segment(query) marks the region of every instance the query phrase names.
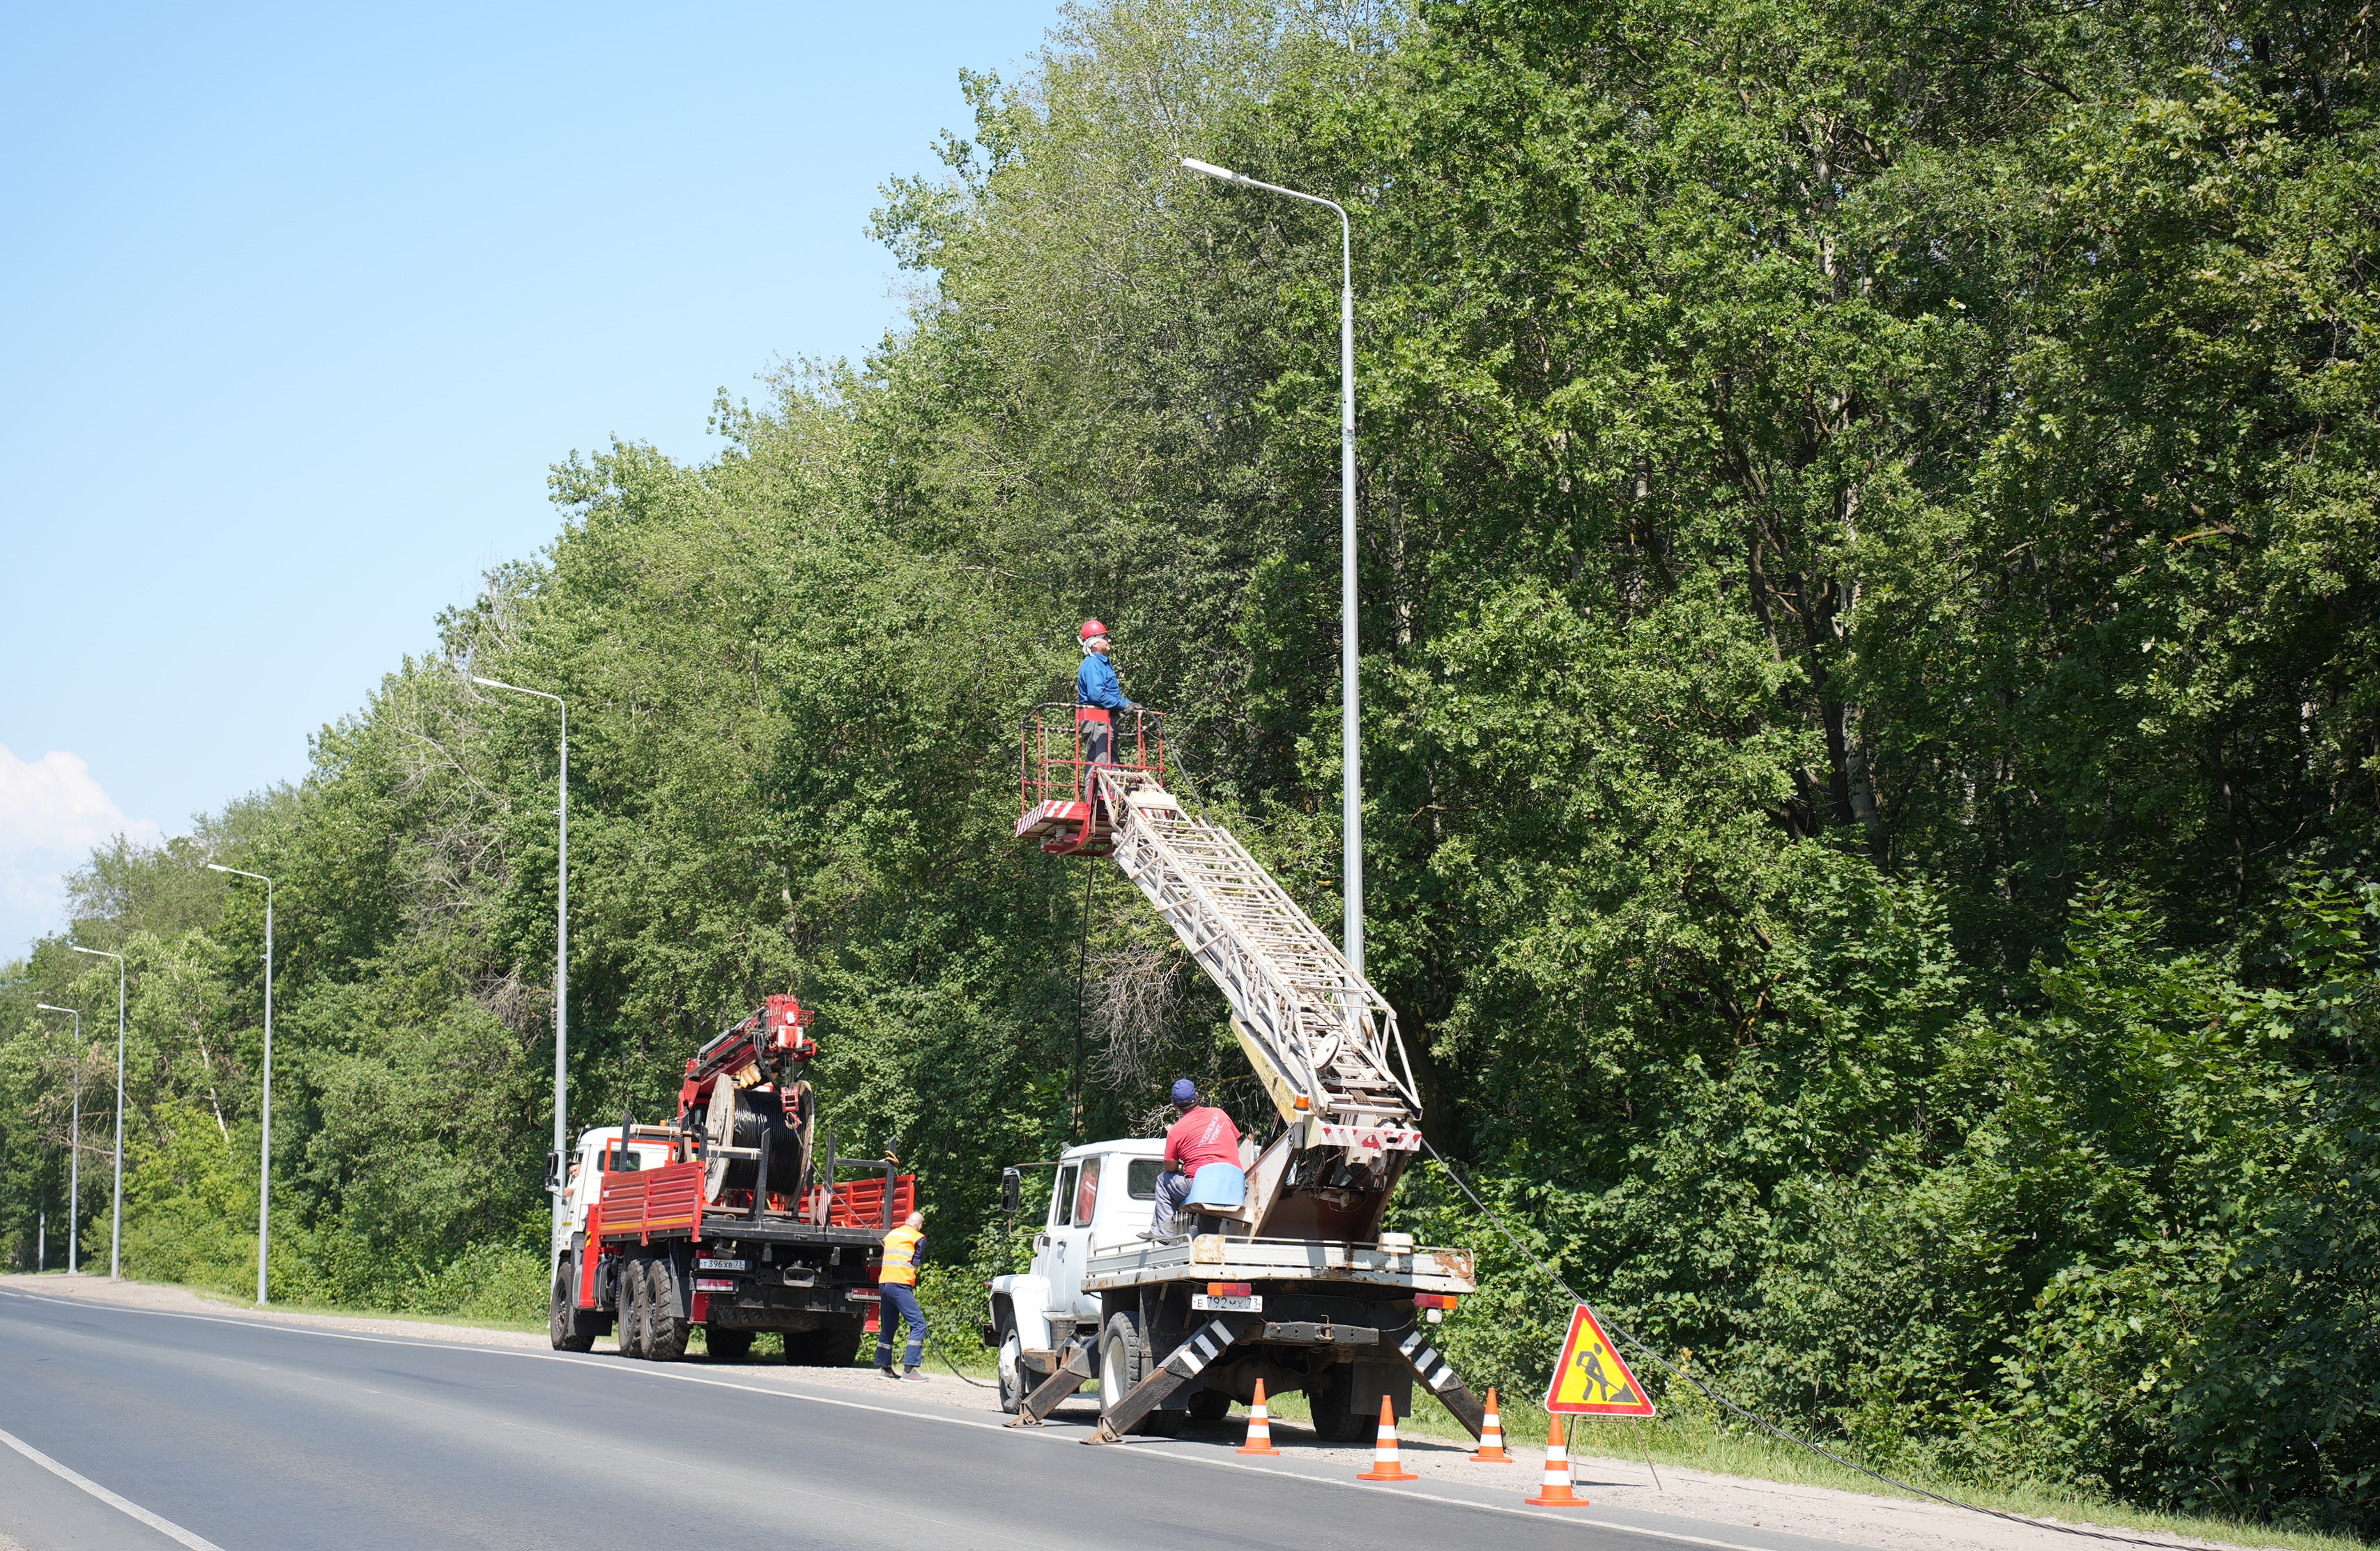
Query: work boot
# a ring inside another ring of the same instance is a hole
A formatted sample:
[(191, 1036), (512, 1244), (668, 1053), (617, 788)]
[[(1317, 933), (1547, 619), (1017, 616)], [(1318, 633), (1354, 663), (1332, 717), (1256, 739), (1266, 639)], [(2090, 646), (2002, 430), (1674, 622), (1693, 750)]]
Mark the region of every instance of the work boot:
[(881, 1377), (890, 1380), (897, 1380), (898, 1376), (888, 1362), (887, 1363), (878, 1365), (877, 1371)]
[(912, 1381), (922, 1381), (926, 1378), (919, 1367), (910, 1366), (905, 1369), (901, 1376), (904, 1380)]

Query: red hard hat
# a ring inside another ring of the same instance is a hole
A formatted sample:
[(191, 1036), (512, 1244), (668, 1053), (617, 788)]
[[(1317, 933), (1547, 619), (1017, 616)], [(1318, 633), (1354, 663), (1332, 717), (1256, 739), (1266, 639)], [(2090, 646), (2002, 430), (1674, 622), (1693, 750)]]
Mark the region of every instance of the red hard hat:
[(1096, 618), (1089, 618), (1083, 623), (1078, 631), (1078, 639), (1085, 641), (1096, 637), (1105, 636), (1108, 632), (1107, 629), (1101, 621)]

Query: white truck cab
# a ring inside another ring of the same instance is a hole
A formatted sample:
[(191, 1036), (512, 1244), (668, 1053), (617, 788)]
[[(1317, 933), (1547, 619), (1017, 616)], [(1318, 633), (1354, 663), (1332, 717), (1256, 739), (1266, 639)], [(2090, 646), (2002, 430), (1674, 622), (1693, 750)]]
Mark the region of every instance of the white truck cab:
[(608, 1147), (615, 1154), (611, 1166), (616, 1170), (629, 1171), (659, 1166), (671, 1159), (668, 1142), (638, 1139), (621, 1148), (622, 1127), (590, 1129), (580, 1135), (576, 1151), (571, 1154), (565, 1178), (559, 1183), (565, 1207), (562, 1223), (556, 1227), (553, 1250), (558, 1256), (572, 1252), (577, 1236), (586, 1233), (590, 1214), (601, 1192), (604, 1153)]
[(991, 1333), (998, 1349), (1002, 1408), (1013, 1413), (1025, 1390), (1018, 1360), (1028, 1353), (1042, 1366), (1075, 1335), (1096, 1335), (1102, 1318), (1099, 1296), (1084, 1288), (1085, 1269), (1091, 1255), (1133, 1245), (1152, 1224), (1165, 1143), (1160, 1139), (1120, 1139), (1086, 1143), (1065, 1150), (1056, 1162), (1049, 1209), (1033, 1242), (1034, 1255), (1030, 1272), (996, 1277), (990, 1287)]

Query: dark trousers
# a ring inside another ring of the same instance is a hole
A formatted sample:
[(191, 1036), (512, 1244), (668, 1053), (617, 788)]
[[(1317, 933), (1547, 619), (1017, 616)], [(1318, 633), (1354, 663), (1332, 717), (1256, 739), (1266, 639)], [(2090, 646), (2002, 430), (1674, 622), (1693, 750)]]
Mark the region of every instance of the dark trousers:
[(893, 1325), (896, 1316), (906, 1323), (907, 1334), (904, 1367), (912, 1370), (919, 1366), (928, 1332), (926, 1320), (912, 1286), (890, 1282), (880, 1284), (880, 1300), (876, 1366), (887, 1369), (892, 1363)]

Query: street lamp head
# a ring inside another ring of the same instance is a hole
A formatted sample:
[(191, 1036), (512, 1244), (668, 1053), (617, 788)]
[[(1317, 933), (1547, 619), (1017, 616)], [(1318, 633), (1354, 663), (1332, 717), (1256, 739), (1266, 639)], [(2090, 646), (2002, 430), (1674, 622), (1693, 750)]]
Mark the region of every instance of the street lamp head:
[(37, 1008), (41, 1010), (48, 1010), (75, 1015), (79, 1015), (79, 1009), (75, 1009), (59, 1007), (49, 1004), (37, 1004)]
[(91, 956), (114, 958), (121, 961), (124, 956), (103, 950), (93, 949), (69, 943), (68, 946), (71, 951)]
[(1197, 159), (1185, 157), (1180, 163), (1185, 168), (1229, 182), (1245, 183), (1250, 181), (1244, 175)]
[(471, 682), (481, 686), (498, 688), (506, 688), (510, 687), (491, 678), (474, 674), (470, 676)]

